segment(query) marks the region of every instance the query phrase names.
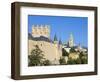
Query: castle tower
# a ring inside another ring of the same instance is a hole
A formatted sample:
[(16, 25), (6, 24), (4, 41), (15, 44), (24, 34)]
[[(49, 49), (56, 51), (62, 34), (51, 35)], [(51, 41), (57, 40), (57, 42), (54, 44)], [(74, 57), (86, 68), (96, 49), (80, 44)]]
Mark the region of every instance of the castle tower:
[(50, 26), (48, 25), (33, 25), (32, 28), (32, 36), (34, 37), (38, 37), (43, 36), (49, 38), (50, 38)]
[(71, 32), (70, 36), (68, 44), (69, 44), (69, 47), (73, 47), (74, 45), (74, 39), (72, 34)]
[(45, 25), (44, 30), (44, 35), (46, 35), (49, 39), (50, 37), (50, 26), (49, 25)]
[(54, 43), (57, 44), (58, 42), (56, 34), (55, 33), (54, 39)]
[(61, 49), (62, 51), (62, 42), (60, 38), (58, 45), (58, 49)]

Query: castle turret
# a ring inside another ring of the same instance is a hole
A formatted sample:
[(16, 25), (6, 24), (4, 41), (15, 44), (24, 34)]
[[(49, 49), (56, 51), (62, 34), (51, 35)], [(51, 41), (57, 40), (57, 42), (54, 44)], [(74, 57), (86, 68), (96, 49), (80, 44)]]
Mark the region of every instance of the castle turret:
[(54, 43), (57, 44), (58, 42), (56, 34), (55, 33), (54, 39)]
[(33, 25), (32, 28), (32, 36), (34, 37), (38, 37), (43, 36), (49, 38), (50, 38), (50, 26), (48, 25)]
[(58, 49), (62, 49), (62, 42), (60, 38), (58, 45)]

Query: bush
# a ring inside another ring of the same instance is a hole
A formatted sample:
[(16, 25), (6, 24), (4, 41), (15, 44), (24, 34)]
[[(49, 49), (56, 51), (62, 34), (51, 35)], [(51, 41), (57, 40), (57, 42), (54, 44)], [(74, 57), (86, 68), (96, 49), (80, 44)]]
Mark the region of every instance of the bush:
[(68, 64), (67, 63), (64, 57), (62, 57), (61, 59), (60, 57), (59, 63), (62, 65)]
[(82, 64), (87, 64), (88, 62), (88, 58), (84, 58), (84, 56), (81, 60)]
[(75, 60), (76, 59), (73, 59), (69, 58), (67, 64), (81, 64), (81, 59), (79, 59), (79, 58)]
[(74, 60), (70, 58), (69, 58), (67, 62), (67, 64), (76, 64), (75, 60)]
[(88, 63), (88, 59), (87, 54), (85, 54), (81, 52), (80, 54), (81, 64), (87, 64)]
[(81, 59), (79, 58), (75, 60), (76, 64), (81, 64)]
[(76, 52), (73, 46), (70, 50), (70, 53)]
[(46, 65), (51, 65), (51, 62), (48, 60), (44, 60), (43, 63), (43, 65), (48, 66)]
[(28, 56), (29, 61), (28, 64), (30, 66), (35, 66), (42, 65), (44, 59), (44, 55), (42, 50), (40, 50), (40, 49), (37, 45), (34, 47), (36, 48), (31, 51), (31, 55)]
[(62, 56), (68, 56), (69, 54), (63, 47), (62, 52)]

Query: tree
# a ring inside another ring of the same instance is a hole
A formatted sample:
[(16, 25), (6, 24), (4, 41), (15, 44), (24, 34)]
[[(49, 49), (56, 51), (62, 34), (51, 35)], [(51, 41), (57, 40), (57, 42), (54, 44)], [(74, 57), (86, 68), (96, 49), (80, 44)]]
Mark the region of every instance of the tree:
[(34, 47), (36, 48), (31, 51), (31, 55), (28, 56), (29, 60), (29, 66), (33, 66), (42, 65), (44, 59), (44, 55), (42, 50), (37, 46), (39, 45), (37, 45)]
[(88, 63), (87, 59), (84, 58), (80, 61), (82, 61), (82, 64), (87, 64)]
[(73, 46), (70, 50), (70, 53), (76, 52)]
[(76, 64), (81, 64), (81, 59), (79, 58), (75, 60)]
[(79, 58), (75, 60), (76, 59), (73, 59), (69, 58), (67, 64), (81, 64), (81, 59)]
[(87, 64), (88, 63), (88, 59), (87, 55), (86, 55), (82, 57), (81, 60), (82, 64)]
[(62, 65), (68, 64), (67, 63), (66, 61), (63, 56), (61, 59), (60, 57), (59, 63)]
[(87, 55), (89, 54), (84, 54), (82, 51), (80, 54), (81, 64), (87, 64), (88, 62), (88, 58)]
[(43, 65), (48, 66), (46, 65), (51, 65), (51, 62), (50, 61), (46, 59), (45, 61), (44, 59)]
[(84, 56), (83, 52), (79, 52), (81, 53), (79, 55), (80, 59)]
[(62, 50), (62, 56), (68, 56), (69, 54), (63, 47)]
[(67, 64), (76, 64), (76, 61), (70, 58), (69, 58), (67, 62)]

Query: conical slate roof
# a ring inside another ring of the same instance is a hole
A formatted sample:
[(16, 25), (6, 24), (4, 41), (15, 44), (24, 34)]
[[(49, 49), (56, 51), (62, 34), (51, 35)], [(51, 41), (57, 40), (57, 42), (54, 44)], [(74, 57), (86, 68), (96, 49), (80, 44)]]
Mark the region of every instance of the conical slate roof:
[(54, 40), (55, 41), (57, 41), (57, 37), (55, 33)]

